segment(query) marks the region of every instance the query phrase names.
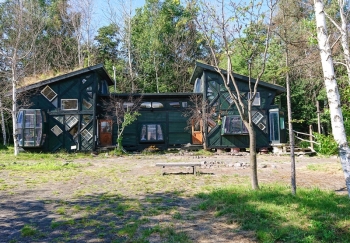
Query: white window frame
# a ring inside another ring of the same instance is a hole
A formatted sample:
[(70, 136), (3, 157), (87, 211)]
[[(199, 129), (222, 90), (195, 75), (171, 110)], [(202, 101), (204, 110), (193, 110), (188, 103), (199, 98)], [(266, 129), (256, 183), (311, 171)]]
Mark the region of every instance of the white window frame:
[[(42, 91), (41, 89), (41, 94), (48, 100), (51, 102), (52, 101), (57, 97), (57, 94), (51, 87), (47, 85)], [(48, 89), (49, 89), (49, 94), (54, 93), (54, 94), (53, 98), (49, 99), (46, 94), (43, 93)]]
[[(61, 99), (61, 110), (78, 110), (78, 99)], [(76, 107), (71, 109), (67, 109), (63, 107), (65, 106), (62, 104), (66, 101), (76, 101)]]
[(57, 136), (58, 136), (63, 133), (62, 129), (56, 125), (55, 126), (51, 128), (51, 131)]

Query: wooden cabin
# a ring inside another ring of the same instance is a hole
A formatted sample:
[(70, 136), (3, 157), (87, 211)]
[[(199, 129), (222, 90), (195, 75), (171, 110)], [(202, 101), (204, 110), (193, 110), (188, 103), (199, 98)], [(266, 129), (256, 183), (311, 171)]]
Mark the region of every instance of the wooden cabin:
[[(201, 63), (197, 63), (190, 82), (194, 85), (194, 93), (134, 94), (117, 94), (109, 91), (114, 82), (101, 64), (79, 70), (27, 86), (19, 91), (27, 96), (31, 104), (19, 110), (17, 120), (19, 146), (26, 150), (35, 150), (55, 152), (60, 150), (71, 151), (95, 151), (101, 148), (112, 148), (116, 146), (117, 134), (117, 126), (112, 114), (108, 114), (104, 106), (105, 102), (116, 97), (127, 101), (129, 96), (142, 97), (140, 109), (140, 115), (137, 120), (125, 129), (122, 142), (125, 149), (131, 151), (141, 151), (150, 147), (162, 150), (181, 147), (185, 144), (192, 144), (203, 145), (203, 131), (207, 136), (207, 147), (215, 149), (224, 148), (249, 148), (249, 140), (247, 132), (223, 85), (221, 78), (212, 66)], [(259, 81), (258, 93), (255, 99), (253, 119), (257, 133), (257, 144), (259, 148), (270, 147), (272, 143), (281, 143), (285, 140), (283, 113), (274, 103), (275, 97), (286, 91), (283, 87)], [(208, 101), (209, 108), (215, 110), (207, 120), (206, 127), (196, 124), (192, 124), (192, 128), (187, 126), (189, 117), (184, 116), (186, 110), (193, 105), (190, 98), (194, 94), (202, 96)], [(235, 74), (242, 96), (248, 95), (248, 78)]]
[[(202, 93), (207, 102), (206, 112), (208, 112), (207, 127), (200, 126), (201, 130), (197, 131), (198, 136), (191, 141), (194, 143), (199, 143), (206, 142), (207, 147), (214, 149), (236, 148), (243, 149), (249, 147), (249, 139), (248, 132), (242, 121), (237, 109), (227, 90), (221, 77), (214, 67), (197, 61), (196, 66), (190, 81), (194, 86), (194, 93)], [(276, 143), (282, 143), (286, 142), (286, 130), (284, 124), (284, 113), (275, 103), (275, 97), (286, 91), (284, 87), (260, 81), (259, 81), (257, 93), (253, 102), (253, 110), (252, 117), (256, 134), (256, 140), (257, 148), (267, 148)], [(249, 97), (249, 78), (245, 76), (234, 74), (234, 75), (241, 97), (246, 101)], [(201, 134), (206, 133), (207, 141), (202, 141)], [(251, 79), (253, 86), (257, 80)], [(230, 85), (231, 90), (235, 90), (231, 82)], [(226, 77), (227, 72), (222, 70)]]

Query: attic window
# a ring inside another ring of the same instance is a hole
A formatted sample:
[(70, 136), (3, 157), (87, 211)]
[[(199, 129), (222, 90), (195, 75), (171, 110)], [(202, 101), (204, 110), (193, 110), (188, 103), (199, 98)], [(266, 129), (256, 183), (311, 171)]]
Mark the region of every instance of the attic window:
[(78, 110), (78, 100), (76, 99), (62, 99), (61, 102), (61, 109), (64, 110)]
[(57, 93), (48, 86), (46, 86), (41, 92), (41, 94), (51, 102), (57, 95)]

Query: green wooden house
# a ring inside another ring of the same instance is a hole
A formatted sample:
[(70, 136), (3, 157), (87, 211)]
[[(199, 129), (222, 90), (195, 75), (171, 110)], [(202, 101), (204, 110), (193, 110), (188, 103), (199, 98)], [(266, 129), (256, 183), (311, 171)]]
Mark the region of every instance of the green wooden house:
[[(202, 143), (202, 138), (200, 134), (206, 133), (207, 141), (207, 148), (249, 148), (249, 139), (248, 132), (240, 117), (237, 109), (226, 88), (221, 77), (213, 66), (197, 62), (196, 66), (190, 81), (194, 86), (194, 93), (202, 93), (206, 100), (208, 105), (207, 110), (209, 116), (207, 120), (207, 125), (203, 130), (197, 131), (198, 134), (196, 143)], [(286, 142), (286, 132), (284, 124), (284, 113), (275, 103), (275, 97), (286, 91), (285, 88), (280, 86), (260, 81), (258, 85), (257, 93), (254, 99), (252, 117), (256, 133), (256, 140), (257, 148), (268, 148), (273, 144), (277, 144)], [(249, 78), (245, 76), (234, 74), (241, 97), (246, 100), (249, 96)], [(230, 90), (235, 90), (231, 82)], [(251, 79), (253, 85), (257, 80)], [(224, 74), (227, 75), (227, 71), (223, 70)], [(214, 112), (209, 112), (209, 110), (214, 110)]]
[[(114, 116), (106, 111), (105, 106), (111, 99), (118, 98), (124, 100), (126, 104), (129, 97), (143, 97), (139, 109), (140, 115), (136, 121), (125, 129), (122, 142), (125, 149), (131, 151), (140, 151), (150, 147), (162, 150), (181, 147), (185, 144), (202, 145), (202, 136), (204, 131), (207, 135), (207, 146), (214, 149), (221, 148), (249, 148), (249, 140), (246, 130), (223, 85), (222, 80), (213, 67), (201, 63), (197, 63), (190, 82), (194, 85), (194, 93), (133, 94), (121, 94), (109, 91), (114, 82), (101, 64), (79, 70), (30, 85), (18, 90), (28, 98), (29, 104), (18, 111), (17, 121), (19, 146), (26, 150), (55, 151), (63, 150), (68, 151), (94, 151), (104, 148), (115, 148), (117, 137), (117, 126)], [(268, 147), (273, 143), (280, 143), (285, 140), (283, 114), (278, 107), (274, 105), (275, 97), (286, 90), (282, 87), (260, 81), (254, 107), (253, 119), (257, 133), (257, 147)], [(190, 101), (193, 94), (202, 96), (207, 99), (210, 108), (215, 110), (208, 119), (206, 128), (194, 123), (189, 127), (189, 117), (184, 116), (187, 110), (193, 105)], [(235, 75), (244, 96), (248, 91), (248, 78), (240, 75)]]
[(59, 76), (24, 87), (18, 91), (29, 98), (29, 107), (20, 109), (17, 117), (18, 137), (19, 145), (25, 149), (30, 150), (56, 151), (60, 150), (73, 151), (71, 150), (91, 151), (97, 149), (97, 109), (97, 101), (99, 96), (108, 94), (108, 87), (113, 85), (113, 81), (108, 75), (102, 64), (90, 67)]

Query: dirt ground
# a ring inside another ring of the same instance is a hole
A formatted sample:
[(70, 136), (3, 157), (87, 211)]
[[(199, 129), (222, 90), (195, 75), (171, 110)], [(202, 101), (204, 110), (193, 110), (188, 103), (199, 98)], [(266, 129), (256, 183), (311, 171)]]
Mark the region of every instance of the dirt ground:
[[(117, 157), (104, 154), (88, 159), (78, 159), (71, 161), (63, 161), (63, 163), (74, 163), (83, 165), (80, 169), (55, 172), (17, 172), (4, 169), (0, 169), (0, 177), (3, 184), (0, 191), (0, 242), (135, 242), (164, 242), (168, 242), (161, 233), (153, 233), (141, 241), (136, 234), (123, 233), (126, 225), (138, 225), (137, 232), (158, 227), (170, 227), (176, 231), (185, 233), (191, 242), (257, 242), (254, 233), (241, 230), (235, 223), (228, 224), (224, 218), (216, 217), (203, 211), (192, 209), (201, 201), (194, 195), (207, 187), (220, 187), (235, 183), (250, 183), (249, 155), (245, 153), (235, 154), (226, 153), (209, 156), (196, 155), (192, 152), (160, 155), (138, 155)], [(338, 157), (320, 157), (296, 156), (297, 187), (316, 188), (334, 191), (338, 194), (346, 194), (345, 182)], [(290, 158), (286, 155), (258, 155), (258, 174), (260, 186), (272, 182), (290, 185)], [(160, 162), (201, 162), (202, 165), (197, 176), (190, 174), (192, 168), (182, 167), (171, 167), (163, 168), (154, 166)], [(31, 233), (24, 234), (24, 227), (32, 229)]]

